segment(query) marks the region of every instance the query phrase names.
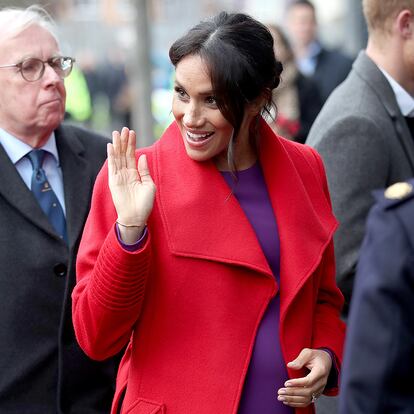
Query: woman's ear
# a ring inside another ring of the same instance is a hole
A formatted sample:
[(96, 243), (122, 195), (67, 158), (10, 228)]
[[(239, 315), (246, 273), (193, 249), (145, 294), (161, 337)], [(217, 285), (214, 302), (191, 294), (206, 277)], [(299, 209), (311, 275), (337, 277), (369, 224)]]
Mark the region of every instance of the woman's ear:
[(262, 93), (262, 94), (247, 105), (246, 111), (250, 114), (254, 116), (255, 116), (261, 112), (264, 107), (268, 102), (271, 95), (271, 91), (267, 90)]

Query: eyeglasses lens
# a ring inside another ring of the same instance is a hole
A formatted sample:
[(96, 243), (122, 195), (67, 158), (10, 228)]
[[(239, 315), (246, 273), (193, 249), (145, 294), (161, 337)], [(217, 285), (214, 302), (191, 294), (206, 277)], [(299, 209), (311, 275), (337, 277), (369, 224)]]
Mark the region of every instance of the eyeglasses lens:
[(71, 72), (73, 63), (72, 58), (66, 57), (56, 57), (56, 58), (51, 59), (50, 64), (53, 68), (62, 78), (67, 77), (70, 73)]
[[(24, 78), (28, 81), (35, 81), (39, 79), (43, 76), (45, 67), (45, 63), (41, 60), (36, 58), (28, 58), (22, 62), (21, 67), (21, 71)], [(73, 59), (69, 57), (54, 57), (47, 62), (61, 78), (67, 77), (71, 72), (73, 65)]]
[(33, 81), (37, 80), (41, 77), (43, 73), (44, 65), (42, 61), (38, 59), (33, 58), (29, 58), (29, 59), (24, 60), (21, 65), (21, 71), (24, 78), (29, 81)]

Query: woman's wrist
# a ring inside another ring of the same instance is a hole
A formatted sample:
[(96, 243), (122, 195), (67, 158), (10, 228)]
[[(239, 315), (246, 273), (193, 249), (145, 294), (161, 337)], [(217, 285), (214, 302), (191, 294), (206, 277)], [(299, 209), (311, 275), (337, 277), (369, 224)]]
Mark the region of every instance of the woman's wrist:
[(121, 240), (127, 244), (133, 244), (137, 242), (142, 236), (146, 225), (138, 223), (139, 222), (133, 223), (135, 222), (125, 220), (117, 219), (116, 222)]
[(145, 227), (146, 224), (141, 222), (142, 221), (136, 218), (124, 218), (118, 217), (116, 221), (116, 223), (120, 226), (127, 228)]

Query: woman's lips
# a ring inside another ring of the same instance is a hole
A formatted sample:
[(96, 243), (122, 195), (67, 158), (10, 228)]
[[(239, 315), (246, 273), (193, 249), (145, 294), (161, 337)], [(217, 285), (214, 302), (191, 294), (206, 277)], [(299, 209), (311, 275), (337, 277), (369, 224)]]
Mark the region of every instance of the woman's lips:
[(214, 133), (215, 132), (200, 132), (194, 133), (196, 132), (191, 132), (187, 130), (186, 132), (185, 130), (185, 137), (187, 142), (191, 145), (197, 147), (205, 145), (212, 137)]

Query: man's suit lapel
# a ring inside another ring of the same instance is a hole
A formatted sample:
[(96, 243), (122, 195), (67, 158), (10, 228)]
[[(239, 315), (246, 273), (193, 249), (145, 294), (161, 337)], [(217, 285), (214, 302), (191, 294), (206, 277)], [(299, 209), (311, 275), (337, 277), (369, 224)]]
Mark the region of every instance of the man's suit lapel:
[(16, 168), (11, 161), (2, 146), (0, 144), (0, 167), (1, 171), (0, 190), (0, 194), (23, 216), (29, 221), (41, 229), (57, 239), (60, 240), (54, 229), (40, 207), (38, 202), (30, 190), (23, 181)]
[(61, 126), (55, 132), (58, 151), (63, 176), (66, 213), (67, 230), (69, 242), (69, 246), (72, 248), (78, 239), (83, 227), (84, 221), (89, 208), (89, 199), (93, 184), (91, 180), (90, 166), (83, 156), (85, 149), (82, 143), (71, 129)]
[(394, 123), (398, 136), (400, 142), (402, 146), (413, 171), (414, 171), (414, 142), (406, 122), (398, 106), (395, 95), (389, 83), (383, 74), (372, 60), (367, 56), (365, 52), (361, 52), (354, 63), (353, 68), (358, 74), (372, 89), (379, 97)]
[(399, 111), (393, 119), (396, 129), (405, 153), (407, 157), (414, 174), (414, 141), (406, 121)]

